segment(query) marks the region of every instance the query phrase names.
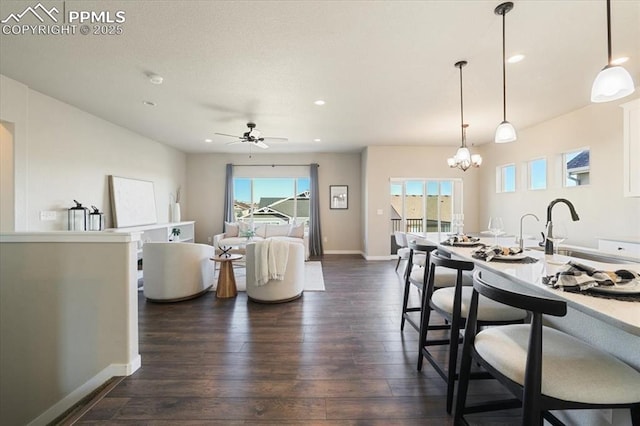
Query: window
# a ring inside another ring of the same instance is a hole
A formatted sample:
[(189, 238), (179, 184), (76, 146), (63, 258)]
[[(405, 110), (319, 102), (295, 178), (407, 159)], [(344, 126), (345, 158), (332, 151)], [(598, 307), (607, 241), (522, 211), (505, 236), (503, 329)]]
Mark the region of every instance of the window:
[(571, 187), (587, 185), (590, 183), (590, 152), (588, 148), (564, 153), (562, 162), (565, 187)]
[(546, 189), (547, 185), (547, 164), (546, 159), (542, 158), (543, 159), (538, 159), (532, 160), (528, 162), (528, 181), (530, 190), (537, 190)]
[(428, 232), (451, 232), (451, 218), (454, 213), (462, 213), (462, 179), (448, 180), (432, 179), (428, 180), (410, 179), (392, 179), (390, 185), (391, 207), (391, 232), (397, 231), (421, 233)]
[(309, 213), (309, 198), (310, 178), (304, 177), (302, 178), (234, 178), (234, 213), (237, 220), (246, 222), (257, 223), (285, 224), (292, 223), (304, 223), (308, 227)]
[(496, 186), (497, 192), (515, 192), (515, 184), (516, 168), (514, 164), (510, 164), (508, 165), (500, 166), (496, 168)]

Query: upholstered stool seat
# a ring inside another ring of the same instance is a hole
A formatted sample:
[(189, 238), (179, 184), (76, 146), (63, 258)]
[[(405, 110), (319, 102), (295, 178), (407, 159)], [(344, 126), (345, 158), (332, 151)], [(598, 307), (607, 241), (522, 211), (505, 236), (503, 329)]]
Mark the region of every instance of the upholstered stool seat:
[[(447, 392), (446, 409), (449, 414), (452, 409), (454, 388), (458, 375), (456, 367), (461, 328), (464, 324), (468, 315), (473, 287), (463, 285), (474, 267), (473, 263), (460, 260), (451, 259), (438, 252), (434, 252), (430, 255), (427, 286), (423, 299), (422, 316), (420, 328), (419, 353), (417, 369), (421, 371), (423, 358), (427, 359), (437, 372), (447, 383)], [(523, 323), (527, 316), (526, 311), (487, 299), (477, 308), (478, 314), (477, 321), (484, 325), (499, 325), (517, 322)], [(428, 332), (434, 328), (430, 323), (431, 317), (431, 310), (435, 311), (449, 323), (450, 327), (448, 339), (428, 339)], [(438, 357), (431, 353), (428, 346), (449, 345), (449, 351), (448, 362), (446, 368), (438, 362)], [(454, 276), (454, 287), (436, 289), (437, 280), (445, 271)], [(470, 282), (473, 284), (473, 275)]]
[[(434, 288), (454, 287), (456, 283), (456, 272), (448, 269), (439, 270), (434, 279)], [(414, 266), (409, 277), (409, 281), (414, 285), (422, 289), (425, 279), (424, 275), (428, 268), (421, 266)], [(473, 283), (472, 275), (468, 274), (463, 274), (463, 286), (467, 286), (471, 287)], [(424, 256), (423, 261), (426, 261), (426, 256)]]
[[(637, 403), (640, 399), (640, 372), (607, 353), (562, 332), (546, 326), (543, 329), (542, 382), (541, 394), (562, 400), (593, 404)], [(526, 361), (531, 325), (520, 324), (488, 328), (481, 331), (475, 336), (475, 349), (480, 356), (502, 374), (518, 384), (524, 386), (525, 380)]]
[[(543, 419), (554, 425), (564, 424), (553, 414), (558, 410), (613, 409), (629, 409), (633, 426), (640, 426), (640, 372), (605, 351), (558, 330), (543, 325), (545, 316), (564, 317), (567, 312), (567, 302), (553, 297), (543, 297), (527, 289), (513, 286), (501, 281), (489, 283), (477, 271), (474, 275), (474, 284), (464, 336), (464, 342), (455, 412), (454, 424), (467, 424), (464, 414), (522, 407), (521, 425), (539, 426), (543, 424)], [(527, 310), (531, 318), (531, 324), (515, 324), (481, 329), (478, 319), (480, 295), (513, 307)], [(476, 395), (472, 404), (467, 399), (472, 364), (479, 364), (511, 392), (515, 398), (499, 400), (486, 400), (481, 403)]]
[[(478, 321), (502, 321), (507, 322), (521, 320), (526, 317), (526, 311), (511, 307), (482, 296), (479, 301), (478, 312)], [(431, 304), (438, 310), (446, 312), (453, 313), (454, 309), (455, 287), (447, 287), (435, 291), (431, 297)], [(461, 300), (461, 309), (460, 314), (463, 319), (467, 317), (473, 290), (472, 286), (462, 287)]]

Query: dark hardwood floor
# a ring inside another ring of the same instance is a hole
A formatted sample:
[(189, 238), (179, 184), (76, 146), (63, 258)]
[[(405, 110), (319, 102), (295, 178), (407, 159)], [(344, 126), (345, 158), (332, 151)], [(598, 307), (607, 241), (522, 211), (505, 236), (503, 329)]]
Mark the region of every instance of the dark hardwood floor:
[[(155, 304), (146, 302), (140, 293), (139, 306), (139, 331), (142, 366), (137, 372), (121, 381), (77, 420), (74, 424), (233, 425), (260, 424), (289, 425), (452, 425), (452, 418), (445, 411), (446, 384), (427, 363), (421, 373), (416, 370), (418, 333), (408, 325), (403, 332), (399, 330), (402, 293), (400, 274), (394, 271), (395, 261), (368, 262), (358, 256), (330, 255), (322, 259), (326, 292), (306, 292), (302, 298), (286, 304), (264, 305), (249, 302), (243, 291), (234, 299), (218, 300), (213, 292), (197, 299), (173, 304)], [(470, 417), (476, 425), (516, 425), (518, 411)], [(473, 397), (504, 393), (494, 381), (479, 381), (470, 388)]]

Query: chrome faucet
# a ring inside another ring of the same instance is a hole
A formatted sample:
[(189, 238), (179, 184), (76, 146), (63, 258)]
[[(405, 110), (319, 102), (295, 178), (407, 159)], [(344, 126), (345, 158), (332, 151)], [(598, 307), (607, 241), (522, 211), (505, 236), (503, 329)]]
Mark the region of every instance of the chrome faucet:
[(540, 220), (539, 219), (535, 214), (531, 213), (527, 213), (527, 214), (522, 215), (520, 219), (520, 223), (519, 242), (519, 246), (520, 250), (524, 250), (523, 236), (522, 232), (523, 226), (523, 219), (528, 216), (532, 216), (538, 221)]
[(552, 233), (552, 227), (549, 227), (549, 224), (552, 224), (552, 209), (556, 203), (562, 202), (567, 205), (570, 211), (572, 220), (574, 221), (578, 221), (579, 217), (573, 205), (569, 200), (562, 198), (557, 198), (550, 202), (547, 208), (547, 228), (549, 229), (548, 234), (546, 237), (545, 254), (554, 254), (553, 242), (549, 239), (554, 235), (548, 235)]

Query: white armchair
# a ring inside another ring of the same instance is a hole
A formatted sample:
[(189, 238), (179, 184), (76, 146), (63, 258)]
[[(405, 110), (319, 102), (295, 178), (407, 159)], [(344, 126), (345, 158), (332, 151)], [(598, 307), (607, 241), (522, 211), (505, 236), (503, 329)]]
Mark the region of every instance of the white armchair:
[(211, 288), (214, 282), (214, 271), (213, 262), (209, 259), (215, 255), (214, 247), (209, 245), (194, 243), (166, 242), (148, 242), (143, 245), (143, 293), (148, 300), (156, 302), (174, 302), (194, 298), (203, 294)]
[(276, 303), (287, 302), (298, 298), (303, 294), (305, 276), (304, 272), (305, 264), (305, 246), (301, 243), (293, 242), (289, 242), (288, 258), (284, 276), (284, 280), (270, 280), (265, 284), (260, 286), (256, 285), (256, 278), (255, 243), (246, 244), (246, 288), (247, 296), (253, 301), (265, 303)]

